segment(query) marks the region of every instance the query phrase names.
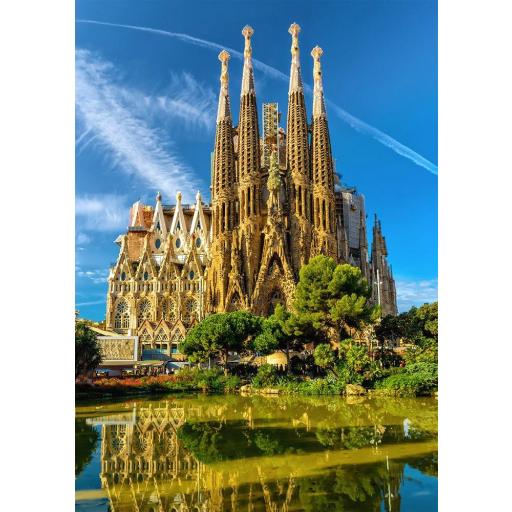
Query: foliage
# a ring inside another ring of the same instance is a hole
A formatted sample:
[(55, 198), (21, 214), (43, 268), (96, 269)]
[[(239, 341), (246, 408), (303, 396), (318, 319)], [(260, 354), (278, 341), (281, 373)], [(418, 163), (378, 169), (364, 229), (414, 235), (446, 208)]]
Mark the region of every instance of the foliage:
[(322, 332), (325, 337), (337, 339), (340, 333), (347, 335), (359, 328), (365, 323), (372, 323), (378, 318), (379, 308), (369, 305), (368, 301), (371, 291), (359, 268), (346, 264), (337, 265), (332, 258), (321, 255), (312, 259), (300, 269), (299, 282), (296, 289), (294, 306), (299, 317), (312, 324), (314, 328)]
[(336, 364), (338, 359), (330, 344), (322, 343), (315, 348), (314, 355), (314, 360), (316, 365), (325, 370), (332, 371), (336, 375), (338, 375), (335, 369)]
[(376, 383), (376, 388), (397, 392), (397, 394), (411, 396), (429, 394), (436, 390), (438, 385), (438, 367), (436, 363), (426, 362), (419, 362), (406, 365), (404, 368)]
[(220, 369), (202, 370), (204, 369), (184, 369), (173, 375), (150, 376), (129, 378), (104, 378), (96, 380), (93, 385), (84, 385), (77, 387), (78, 391), (83, 391), (89, 394), (101, 394), (124, 395), (138, 393), (158, 393), (203, 391), (208, 392), (230, 392), (240, 387), (240, 378), (234, 375), (224, 375)]
[(242, 353), (254, 350), (253, 340), (262, 330), (262, 318), (245, 311), (236, 311), (236, 312), (212, 314), (191, 329), (184, 340), (180, 345), (180, 351), (188, 356), (191, 362), (204, 362), (211, 358), (217, 358), (221, 360), (226, 372), (229, 352), (235, 352)]
[(419, 308), (413, 307), (407, 312), (394, 317), (389, 316), (384, 318), (376, 329), (376, 333), (378, 338), (381, 342), (401, 340), (403, 344), (408, 344), (409, 346), (405, 355), (405, 359), (408, 363), (423, 362), (436, 363), (438, 354), (438, 303), (434, 302), (430, 304), (425, 304)]
[(101, 361), (101, 357), (100, 350), (97, 343), (96, 335), (88, 326), (85, 322), (77, 321), (75, 324), (75, 378), (86, 374), (97, 368)]
[(252, 384), (255, 388), (262, 388), (274, 386), (278, 380), (278, 375), (276, 367), (272, 365), (268, 364), (262, 364), (258, 369), (257, 374), (253, 377)]

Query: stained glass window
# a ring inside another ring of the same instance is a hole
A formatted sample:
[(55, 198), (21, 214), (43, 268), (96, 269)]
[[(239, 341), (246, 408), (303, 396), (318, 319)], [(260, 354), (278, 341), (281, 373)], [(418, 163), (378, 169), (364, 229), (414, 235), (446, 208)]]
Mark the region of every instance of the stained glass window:
[(146, 320), (150, 320), (152, 315), (152, 307), (150, 301), (147, 299), (143, 299), (139, 304), (138, 309), (137, 320), (139, 325)]
[(129, 329), (129, 307), (127, 301), (123, 299), (118, 302), (116, 307), (115, 316), (114, 327), (117, 329)]

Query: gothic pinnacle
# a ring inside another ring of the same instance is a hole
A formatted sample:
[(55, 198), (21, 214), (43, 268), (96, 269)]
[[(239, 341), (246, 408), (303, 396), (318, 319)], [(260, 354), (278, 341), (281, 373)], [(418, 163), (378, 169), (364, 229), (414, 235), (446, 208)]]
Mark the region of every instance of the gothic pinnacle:
[(325, 115), (325, 108), (323, 91), (322, 74), (320, 58), (323, 54), (323, 50), (319, 46), (315, 46), (311, 52), (311, 56), (312, 56), (314, 60), (313, 73), (314, 82), (313, 105), (313, 117), (317, 117)]
[(226, 50), (222, 50), (218, 57), (222, 64), (221, 67), (221, 72), (220, 79), (221, 85), (219, 97), (219, 101), (217, 118), (217, 122), (227, 118), (231, 117), (229, 102), (229, 93), (228, 86), (229, 82), (228, 67), (228, 62), (230, 58), (230, 54)]
[(251, 38), (254, 33), (254, 29), (247, 24), (242, 30), (242, 34), (245, 38), (244, 57), (243, 75), (242, 79), (241, 96), (255, 91), (254, 84), (254, 80), (252, 60), (252, 55)]
[(300, 68), (300, 53), (298, 39), (298, 35), (301, 29), (299, 25), (294, 22), (289, 28), (288, 32), (292, 35), (292, 41), (291, 50), (292, 58), (290, 75), (290, 79), (289, 94), (293, 92), (298, 91), (302, 92), (303, 90)]

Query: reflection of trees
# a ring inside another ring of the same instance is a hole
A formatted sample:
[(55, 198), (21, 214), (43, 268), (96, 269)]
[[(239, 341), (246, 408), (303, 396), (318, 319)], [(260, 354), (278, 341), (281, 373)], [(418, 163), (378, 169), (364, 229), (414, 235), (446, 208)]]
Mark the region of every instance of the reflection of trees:
[[(398, 401), (367, 400), (354, 404), (328, 397), (273, 397), (202, 396), (192, 398), (140, 403), (131, 421), (109, 421), (107, 416), (102, 425), (102, 482), (114, 510), (162, 511), (281, 510), (325, 510), (346, 511), (399, 510), (401, 485), (405, 463), (431, 475), (437, 474), (437, 454), (403, 456), (404, 447), (435, 439), (437, 428), (435, 409), (413, 402), (403, 405)], [(398, 445), (402, 459), (385, 461), (384, 455)], [(406, 436), (402, 425), (406, 416), (410, 424)]]
[(96, 448), (99, 440), (99, 434), (94, 428), (86, 424), (85, 419), (77, 419), (75, 421), (75, 476), (78, 476), (82, 471), (90, 462), (92, 458), (92, 455)]

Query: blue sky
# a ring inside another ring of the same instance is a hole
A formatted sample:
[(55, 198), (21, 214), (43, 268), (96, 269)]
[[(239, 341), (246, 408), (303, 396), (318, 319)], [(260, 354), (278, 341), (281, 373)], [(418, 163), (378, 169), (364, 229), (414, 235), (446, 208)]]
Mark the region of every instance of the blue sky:
[[(323, 75), (333, 153), (344, 183), (357, 187), (365, 196), (370, 231), (375, 211), (381, 219), (397, 284), (399, 310), (437, 298), (437, 100), (437, 3), (433, 1), (315, 1), (229, 1), (76, 1), (76, 305), (83, 317), (99, 320), (104, 318), (108, 266), (117, 259), (118, 247), (112, 241), (127, 228), (129, 206), (138, 199), (153, 204), (157, 190), (163, 192), (163, 203), (173, 203), (176, 190), (182, 190), (186, 199), (192, 199), (198, 188), (207, 199), (220, 67), (217, 44), (243, 52), (242, 26), (249, 23), (254, 29), (253, 58), (261, 62), (254, 71), (259, 109), (264, 101), (278, 101), (282, 117), (281, 126), (285, 126), (288, 88), (286, 78), (290, 65), (290, 36), (286, 30), (294, 20), (302, 26), (300, 38), (302, 72), (305, 83), (312, 84), (312, 48), (317, 44), (323, 48)], [(233, 115), (237, 118), (242, 62), (233, 55), (230, 64), (230, 87)], [(313, 98), (306, 96), (309, 117)], [(131, 25), (134, 29), (112, 25)], [(107, 24), (88, 23), (84, 19)]]

